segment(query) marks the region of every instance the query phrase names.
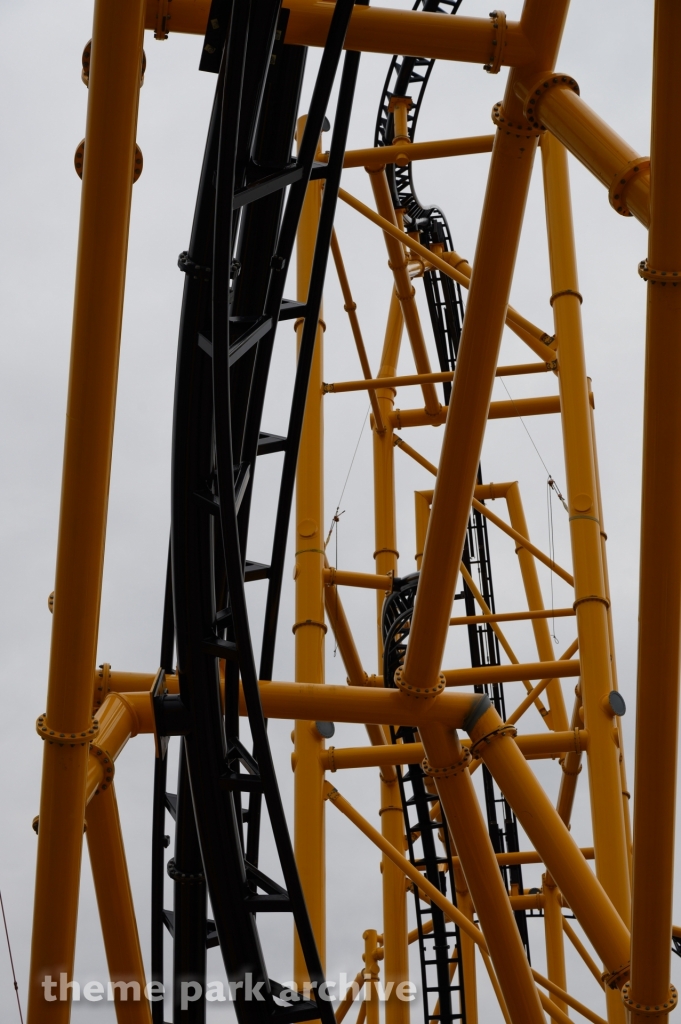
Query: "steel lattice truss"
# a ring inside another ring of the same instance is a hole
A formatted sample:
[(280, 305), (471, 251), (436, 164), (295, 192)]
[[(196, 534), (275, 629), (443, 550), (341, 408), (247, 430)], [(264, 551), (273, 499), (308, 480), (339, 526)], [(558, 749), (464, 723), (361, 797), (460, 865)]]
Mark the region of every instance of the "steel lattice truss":
[[(596, 1023), (663, 1019), (678, 1002), (670, 978), (674, 813), (681, 616), (681, 522), (668, 514), (681, 490), (681, 291), (681, 155), (674, 104), (681, 91), (681, 8), (671, 0), (655, 0), (652, 158), (640, 157), (587, 106), (573, 77), (552, 70), (567, 14), (568, 0), (526, 0), (520, 21), (459, 15), (460, 0), (418, 0), (412, 11), (369, 7), (365, 0), (95, 0), (94, 30), (82, 71), (89, 90), (87, 132), (76, 163), (84, 183), (48, 700), (37, 730), (45, 742), (28, 1021), (68, 1022), (70, 1002), (46, 999), (43, 978), (73, 971), (84, 819), (111, 981), (173, 986), (175, 1022), (205, 1021), (205, 996), (182, 1003), (182, 985), (206, 989), (206, 948), (219, 945), (240, 1024), (316, 1020), (340, 1024), (352, 1004), (325, 999), (324, 814), (332, 804), (382, 851), (383, 920), (365, 932), (359, 1022), (408, 1024), (410, 1004), (392, 995), (379, 1012), (377, 981), (409, 982), (409, 944), (419, 947), (421, 1002), (410, 1009), (427, 1022), (478, 1024), (479, 971), (491, 984), (506, 1022), (565, 1022), (575, 1012)], [(171, 529), (160, 668), (126, 674), (95, 665), (131, 191), (142, 164), (134, 155), (144, 29), (161, 41), (181, 32), (204, 36), (200, 70), (215, 77), (215, 93), (191, 236), (177, 263), (185, 278), (178, 352), (173, 436)], [(648, 294), (636, 771), (632, 828), (623, 753), (605, 543), (589, 380), (586, 371), (566, 153), (570, 152), (605, 185), (614, 213), (649, 226), (649, 255), (638, 268)], [(561, 418), (573, 567), (567, 571), (531, 542), (518, 483), (485, 484), (480, 456), (488, 419), (553, 413)], [(331, 567), (323, 529), (323, 409), (328, 395), (361, 391), (370, 399), (374, 474), (374, 572)], [(137, 732), (156, 738), (152, 858), (151, 978), (145, 976), (113, 784), (114, 760)], [(435, 59), (510, 70), (492, 135), (420, 143), (414, 133)], [(444, 211), (419, 202), (412, 173), (420, 160), (491, 152), (488, 183), (473, 266), (458, 256)], [(394, 278), (382, 351), (374, 375), (334, 225), (339, 200), (373, 225)], [(508, 304), (534, 157), (541, 161), (549, 245), (553, 333), (538, 328)], [(363, 377), (324, 383), (322, 298), (330, 257), (339, 281)], [(277, 330), (288, 319), (297, 329), (298, 355), (286, 437), (265, 432), (262, 418)], [(392, 54), (371, 148), (346, 149), (362, 52)], [(256, 473), (271, 452), (284, 452), (269, 564), (246, 559)], [(415, 493), (416, 571), (399, 576), (395, 461), (411, 457), (434, 476), (433, 490)], [(345, 586), (377, 591), (378, 673), (362, 665), (341, 598)], [(272, 681), (289, 534), (295, 537), (295, 680)], [(515, 542), (522, 609), (496, 609), (488, 532), (498, 529)], [(267, 733), (267, 718), (294, 720), (295, 804), (291, 838)], [(380, 769), (380, 829), (361, 816), (326, 777), (327, 770)], [(267, 913), (290, 914), (295, 988), (271, 977), (261, 921)], [(556, 396), (490, 403), (495, 376), (538, 374), (557, 382)], [(568, 831), (583, 760), (587, 768), (594, 848), (580, 850)], [(565, 936), (593, 974), (602, 1010), (589, 1010), (593, 994), (570, 991), (566, 975)], [(536, 564), (543, 563), (575, 591), (572, 607), (546, 610)], [(118, 1021), (164, 1024), (163, 1001), (118, 997)], [(527, 622), (536, 644), (536, 661), (519, 663), (503, 630), (507, 621)], [(334, 634), (350, 685), (322, 686), (326, 628)], [(422, 424), (443, 428), (437, 469), (403, 435)], [(366, 747), (326, 748), (333, 721), (366, 725)], [(442, 665), (449, 630), (466, 626), (471, 666)], [(497, 365), (505, 325), (532, 350), (528, 364)], [(366, 168), (375, 203), (370, 207), (341, 187), (343, 169)], [(557, 660), (548, 627), (553, 617), (575, 618), (577, 638)], [(548, 978), (531, 966), (529, 917), (541, 917)], [(531, 761), (553, 758), (561, 780), (556, 803), (543, 791)], [(307, 111), (299, 110), (308, 47), (323, 49)], [(264, 820), (273, 836), (282, 885), (260, 868)], [(249, 617), (246, 589), (250, 580), (268, 581), (263, 621)], [(178, 789), (167, 791), (169, 742), (180, 745)], [(417, 385), (423, 400), (417, 408), (396, 409), (399, 388)], [(544, 864), (542, 889), (524, 889), (523, 864)], [(508, 713), (504, 684), (524, 683), (527, 696)], [(175, 819), (175, 848), (166, 860), (166, 814)], [(576, 681), (574, 708), (566, 708), (561, 680)], [(164, 928), (173, 936), (174, 964), (163, 963)], [(417, 372), (398, 372), (402, 343)], [(659, 525), (665, 521), (665, 558), (659, 558)], [(334, 87), (337, 91), (332, 127), (326, 119)], [(411, 899), (418, 927), (407, 930)], [(534, 705), (544, 723), (528, 726)], [(569, 924), (575, 918), (593, 952)], [(507, 519), (490, 509), (505, 501)]]

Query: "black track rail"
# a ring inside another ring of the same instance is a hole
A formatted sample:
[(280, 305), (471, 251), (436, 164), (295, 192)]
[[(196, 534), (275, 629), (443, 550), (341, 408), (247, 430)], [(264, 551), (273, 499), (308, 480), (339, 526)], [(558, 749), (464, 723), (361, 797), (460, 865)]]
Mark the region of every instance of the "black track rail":
[[(175, 634), (180, 697), (164, 694), (162, 669), (154, 692), (159, 745), (155, 783), (152, 895), (152, 965), (154, 980), (163, 980), (162, 922), (173, 932), (175, 979), (204, 981), (206, 945), (219, 944), (240, 1024), (334, 1020), (331, 1003), (285, 993), (269, 976), (257, 924), (259, 913), (292, 913), (312, 985), (322, 986), (324, 977), (297, 870), (262, 714), (245, 590), (249, 578), (270, 579), (263, 656), (272, 664), (285, 548), (302, 423), (334, 213), (360, 54), (345, 54), (328, 166), (314, 160), (354, 0), (337, 0), (296, 160), (291, 155), (305, 56), (304, 48), (285, 45), (286, 13), (277, 0), (213, 0), (201, 67), (219, 73), (190, 243), (178, 262), (185, 275), (175, 394), (172, 473), (171, 571), (166, 601), (174, 610), (164, 626), (163, 670), (170, 670)], [(262, 433), (261, 420), (272, 351), (280, 319), (305, 318), (286, 439)], [(248, 563), (245, 557), (253, 482), (258, 457), (272, 451), (285, 452), (271, 566)], [(304, 305), (284, 300), (284, 287), (307, 185), (312, 176), (326, 179), (308, 299)], [(265, 875), (257, 866), (261, 809), (268, 813), (284, 886)], [(162, 907), (165, 811), (176, 818), (175, 857), (167, 867), (176, 887), (173, 913)], [(166, 736), (183, 735), (177, 795), (166, 793)], [(253, 745), (250, 752), (239, 739), (239, 678), (243, 687)], [(188, 1013), (175, 1006), (175, 1021), (205, 1021), (205, 1002), (198, 1000)], [(224, 714), (221, 705), (220, 661), (225, 661)], [(207, 921), (206, 896), (210, 899), (213, 921)], [(156, 1004), (154, 1022), (164, 1018)]]

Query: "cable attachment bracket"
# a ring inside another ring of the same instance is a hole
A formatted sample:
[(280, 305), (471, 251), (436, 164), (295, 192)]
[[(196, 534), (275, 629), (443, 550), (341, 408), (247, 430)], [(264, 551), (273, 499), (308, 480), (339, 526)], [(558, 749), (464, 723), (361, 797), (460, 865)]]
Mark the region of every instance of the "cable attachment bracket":
[(501, 68), (506, 37), (507, 27), (507, 21), (505, 12), (500, 10), (490, 12), (489, 16), (492, 22), (493, 33), (492, 46), (492, 52), (489, 63), (483, 65), (483, 69), (490, 74), (498, 74)]

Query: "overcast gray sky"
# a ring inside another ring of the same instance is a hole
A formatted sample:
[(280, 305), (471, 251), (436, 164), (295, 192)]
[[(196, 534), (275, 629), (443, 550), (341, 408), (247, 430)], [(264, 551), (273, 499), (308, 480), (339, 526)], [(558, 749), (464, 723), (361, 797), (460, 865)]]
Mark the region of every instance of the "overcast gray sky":
[[(31, 822), (37, 812), (42, 749), (33, 724), (44, 708), (51, 624), (46, 600), (53, 586), (80, 187), (72, 156), (84, 133), (87, 91), (80, 81), (81, 52), (91, 33), (92, 1), (4, 3), (0, 3), (0, 63), (3, 139), (0, 275), (0, 567), (0, 773), (0, 878), (24, 1003), (30, 943), (35, 845)], [(144, 155), (144, 171), (134, 190), (99, 653), (117, 669), (154, 671), (157, 666), (169, 519), (170, 437), (177, 333), (183, 277), (176, 268), (177, 255), (187, 244), (215, 77), (197, 72), (201, 39), (176, 36), (161, 44), (146, 33), (147, 74), (141, 96), (138, 141)], [(636, 263), (646, 255), (646, 234), (638, 222), (615, 215), (601, 185), (570, 160), (588, 369), (593, 381), (621, 689), (630, 709), (624, 721), (631, 784), (633, 780), (633, 716), (637, 623), (637, 581), (645, 298)], [(574, 0), (557, 67), (579, 80), (582, 96), (643, 155), (649, 152), (652, 3)], [(327, 397), (326, 521), (336, 508), (360, 433), (361, 441), (343, 499), (337, 551), (339, 567), (373, 572), (371, 445), (364, 395)], [(328, 809), (329, 975), (359, 970), (364, 928), (381, 928), (379, 857), (347, 821)], [(540, 417), (523, 424), (514, 419), (490, 423), (482, 463), (485, 480), (520, 480), (532, 537), (547, 548), (546, 465), (564, 491), (565, 481), (558, 417)], [(491, 106), (502, 96), (507, 72), (490, 77), (477, 66), (439, 63), (434, 70), (417, 131), (419, 140), (489, 133)], [(383, 240), (374, 228), (340, 204), (337, 229), (373, 368), (377, 366), (391, 285)], [(150, 801), (153, 761), (151, 737), (133, 740), (117, 765), (116, 782), (143, 945), (148, 955)], [(420, 199), (444, 208), (459, 252), (473, 259), (489, 156), (484, 155), (418, 165), (416, 179)], [(553, 334), (541, 176), (537, 160), (511, 299), (525, 315)], [(359, 367), (332, 270), (325, 297), (325, 380), (357, 378)], [(388, 57), (364, 55), (349, 141), (352, 147), (370, 145)], [(285, 433), (296, 338), (286, 323), (279, 332), (264, 429)], [(430, 476), (397, 451), (401, 573), (414, 570), (413, 490), (431, 487)], [(85, 854), (77, 966), (81, 980), (106, 977), (103, 949)], [(491, 532), (493, 574), (499, 609), (522, 607), (512, 542)], [(348, 593), (345, 603), (367, 671), (376, 671), (373, 593)], [(249, 557), (268, 562), (274, 473), (259, 473)], [(377, 772), (365, 769), (333, 780), (376, 824), (379, 795)], [(288, 566), (275, 678), (293, 679), (292, 583)], [(274, 978), (290, 974), (289, 924), (277, 923), (265, 942)], [(286, 801), (291, 799), (289, 723), (275, 723), (271, 737)], [(0, 1010), (3, 1022), (17, 1019), (6, 949), (0, 941)], [(590, 977), (569, 957), (570, 988), (601, 1011), (603, 999)], [(536, 377), (506, 380), (511, 397), (555, 393), (556, 380)], [(591, 845), (586, 775), (582, 776), (573, 830), (581, 845)], [(443, 431), (423, 427), (407, 439), (436, 462)], [(570, 565), (567, 518), (555, 501), (556, 558)], [(521, 660), (533, 657), (529, 630), (521, 625), (506, 631)], [(527, 361), (529, 352), (512, 335), (504, 340), (501, 363)], [(370, 202), (365, 172), (345, 171), (343, 187)], [(466, 664), (465, 636), (452, 636), (446, 667)], [(551, 761), (537, 769), (550, 794), (556, 794), (561, 769)], [(364, 742), (361, 729), (340, 725), (334, 741), (338, 746)], [(345, 673), (328, 640), (327, 680), (342, 683)], [(251, 584), (253, 622), (259, 624), (265, 585)], [(560, 652), (574, 637), (572, 620), (556, 621)], [(464, 0), (462, 13), (487, 17), (488, 0)], [(488, 1024), (501, 1020), (483, 983), (481, 998)], [(306, 109), (318, 54), (310, 53), (302, 113)], [(541, 936), (537, 926), (532, 961), (542, 970)], [(567, 587), (554, 586), (556, 607), (569, 602)], [(400, 394), (402, 407), (420, 404), (416, 391)], [(508, 18), (519, 17), (520, 0), (506, 0)], [(218, 954), (212, 950), (209, 969), (219, 978)], [(539, 885), (539, 871), (527, 870), (527, 885)], [(113, 1020), (112, 1009), (102, 1006), (96, 1019)], [(546, 600), (551, 601), (548, 573), (541, 574)], [(280, 468), (281, 456), (269, 456), (268, 469)], [(400, 370), (412, 366), (405, 345)], [(80, 1020), (93, 1014), (92, 1004), (79, 1010)], [(498, 382), (495, 398), (509, 397)]]

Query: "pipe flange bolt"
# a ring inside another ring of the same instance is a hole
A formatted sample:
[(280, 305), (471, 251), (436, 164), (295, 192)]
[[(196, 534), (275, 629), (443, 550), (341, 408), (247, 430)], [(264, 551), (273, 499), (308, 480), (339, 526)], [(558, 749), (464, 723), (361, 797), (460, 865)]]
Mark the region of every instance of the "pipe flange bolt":
[(492, 107), (492, 119), (494, 123), (500, 131), (504, 131), (508, 135), (515, 135), (516, 137), (537, 138), (541, 136), (541, 131), (528, 121), (524, 120), (518, 120), (512, 121), (506, 117), (501, 100)]
[(637, 1015), (643, 1015), (654, 1017), (669, 1013), (676, 1008), (678, 1001), (678, 993), (674, 986), (670, 985), (669, 995), (664, 1003), (653, 1005), (648, 1005), (640, 1003), (630, 996), (631, 981), (627, 981), (622, 989), (622, 999), (625, 1006), (630, 1010), (636, 1011)]
[(55, 743), (61, 746), (83, 746), (91, 742), (98, 735), (99, 725), (97, 719), (93, 718), (90, 728), (84, 731), (74, 732), (56, 730), (50, 727), (45, 712), (36, 720), (36, 730), (39, 736), (51, 744)]
[(485, 735), (471, 745), (470, 750), (471, 757), (477, 759), (482, 757), (479, 751), (483, 744), (489, 744), (494, 738), (506, 736), (514, 739), (517, 735), (517, 731), (515, 727), (511, 725), (503, 725), (498, 728)]
[(608, 196), (610, 204), (620, 216), (629, 217), (633, 216), (627, 205), (627, 192), (631, 182), (643, 173), (650, 173), (650, 158), (637, 157), (630, 161), (614, 176), (609, 189)]
[(100, 791), (104, 791), (110, 786), (113, 781), (114, 775), (114, 764), (112, 759), (108, 752), (91, 742), (90, 749), (91, 755), (95, 757), (99, 763), (103, 772), (102, 779), (97, 788), (94, 795), (98, 795)]
[(561, 87), (569, 89), (579, 95), (580, 91), (578, 83), (571, 76), (558, 73), (554, 73), (543, 77), (529, 90), (523, 109), (523, 114), (535, 130), (546, 131), (545, 127), (541, 122), (538, 108), (542, 99), (552, 88)]
[(671, 284), (675, 288), (681, 281), (681, 271), (672, 271), (656, 270), (649, 267), (647, 258), (639, 263), (638, 268), (638, 274), (643, 280), (652, 285), (660, 283), (663, 287), (667, 284)]
[(489, 16), (492, 22), (493, 33), (492, 50), (489, 63), (483, 65), (483, 69), (488, 73), (493, 74), (499, 73), (502, 64), (504, 47), (506, 42), (507, 21), (505, 12), (499, 10), (491, 11)]
[(452, 765), (444, 767), (434, 767), (430, 765), (427, 756), (422, 763), (422, 768), (425, 773), (436, 780), (448, 778), (456, 776), (462, 773), (469, 765), (472, 759), (470, 750), (465, 746), (462, 750), (462, 755), (460, 759)]
[(401, 665), (396, 671), (394, 677), (394, 681), (397, 688), (402, 692), (410, 696), (418, 698), (432, 698), (440, 694), (446, 688), (446, 680), (444, 675), (440, 674), (436, 685), (431, 687), (421, 687), (413, 686), (404, 679), (404, 669)]
[(205, 877), (202, 872), (194, 873), (187, 873), (183, 872), (177, 868), (175, 859), (171, 858), (168, 862), (167, 869), (168, 876), (176, 883), (190, 885), (197, 885), (205, 883)]

